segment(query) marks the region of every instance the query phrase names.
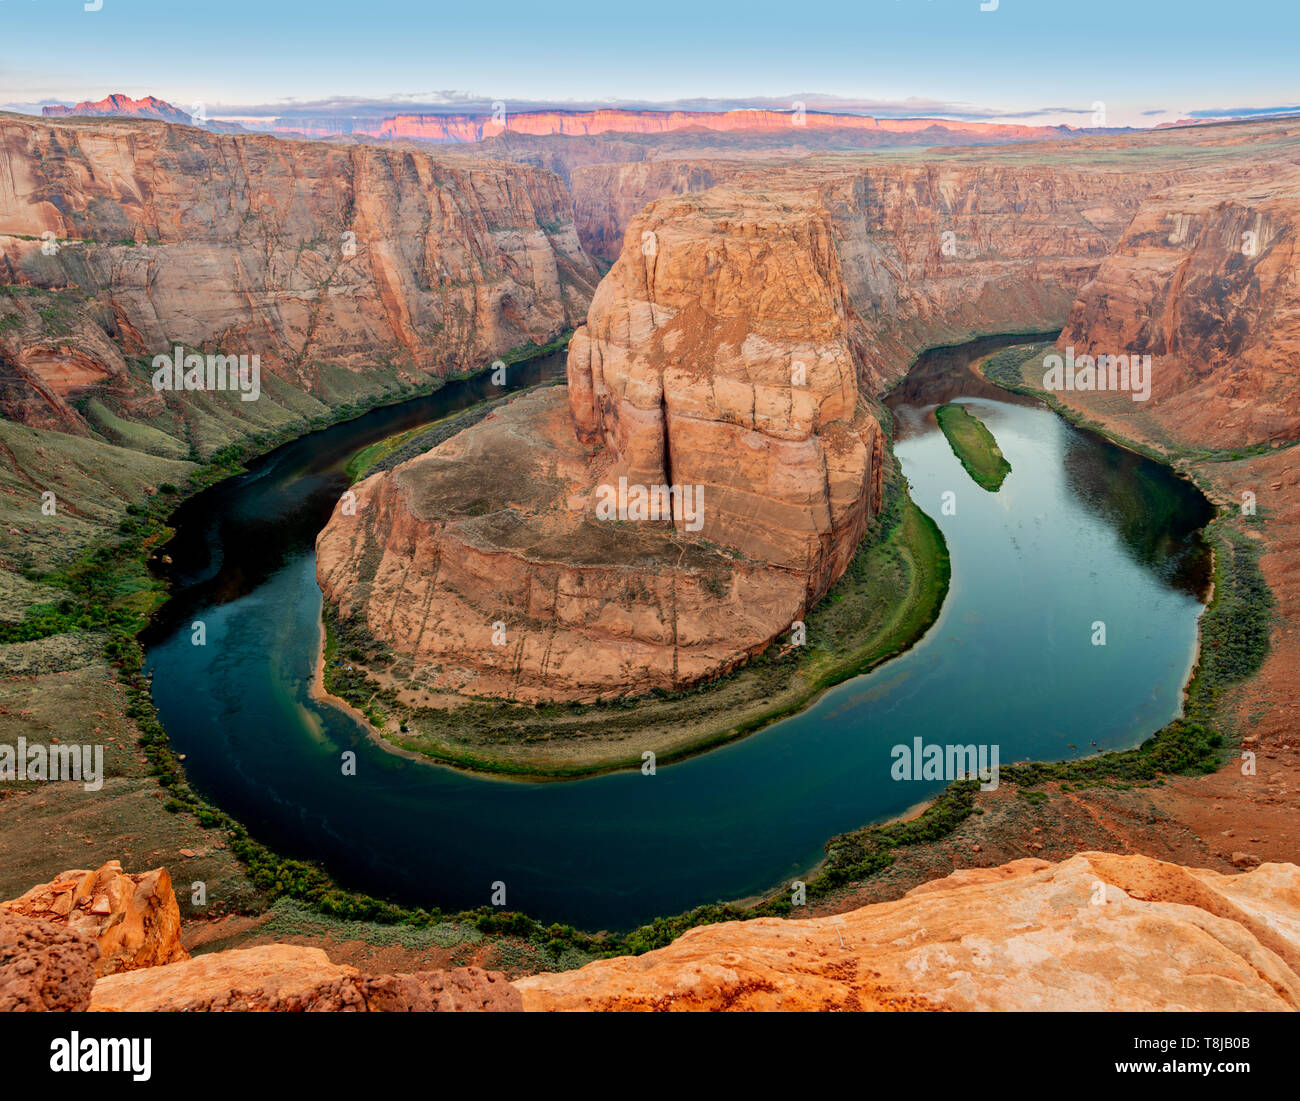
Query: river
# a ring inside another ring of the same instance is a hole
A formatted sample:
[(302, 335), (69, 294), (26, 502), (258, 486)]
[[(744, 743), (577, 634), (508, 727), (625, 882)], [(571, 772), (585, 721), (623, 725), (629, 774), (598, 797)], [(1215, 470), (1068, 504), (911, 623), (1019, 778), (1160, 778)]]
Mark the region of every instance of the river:
[[(1037, 402), (1007, 396), (968, 374), (967, 363), (1008, 340), (987, 340), (924, 354), (888, 401), (900, 421), (896, 451), (916, 502), (940, 524), (952, 557), (952, 582), (941, 615), (918, 645), (879, 668), (829, 690), (809, 708), (737, 742), (645, 775), (637, 771), (564, 782), (532, 783), (485, 778), (387, 753), (343, 710), (313, 700), (310, 688), (321, 632), (313, 543), (347, 481), (343, 464), (361, 447), (499, 393), (483, 376), (303, 437), (255, 461), (247, 472), (186, 500), (173, 519), (171, 597), (146, 639), (155, 703), (194, 787), (280, 853), (320, 861), (343, 885), (411, 904), (454, 910), (487, 904), (495, 881), (506, 883), (508, 908), (590, 929), (622, 929), (706, 902), (751, 897), (810, 870), (834, 834), (899, 814), (942, 788), (943, 781), (895, 780), (893, 747), (914, 742), (998, 746), (1001, 764), (1027, 758), (1058, 760), (1134, 745), (1176, 716), (1193, 659), (1209, 557), (1200, 532), (1212, 512), (1198, 492), (1166, 469), (1072, 426)], [(999, 492), (987, 494), (970, 480), (934, 423), (933, 406), (959, 400), (988, 425), (1013, 468)], [(511, 369), (511, 386), (527, 385), (562, 368), (561, 355)], [(342, 775), (340, 753), (357, 753), (357, 775)], [(191, 644), (193, 621), (206, 624), (206, 646)], [(1105, 623), (1106, 645), (1094, 645), (1096, 622)], [(940, 506), (952, 492), (955, 515)]]

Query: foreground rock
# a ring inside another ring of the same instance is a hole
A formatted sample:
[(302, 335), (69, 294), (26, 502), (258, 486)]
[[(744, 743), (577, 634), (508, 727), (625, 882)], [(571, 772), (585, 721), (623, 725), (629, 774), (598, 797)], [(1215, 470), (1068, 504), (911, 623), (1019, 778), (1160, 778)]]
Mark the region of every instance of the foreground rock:
[(84, 936), (96, 944), (99, 951), (94, 973), (104, 975), (164, 965), (189, 958), (180, 940), (180, 915), (168, 872), (162, 868), (136, 875), (125, 873), (116, 859), (95, 870), (66, 871), (49, 883), (34, 887), (16, 900), (0, 903), (0, 913), (35, 918)]
[(87, 1008), (96, 979), (95, 963), (100, 953), (93, 940), (50, 922), (0, 913), (0, 1012), (81, 1011)]
[(311, 1012), (365, 1012), (508, 1011), (521, 1009), (519, 994), (500, 974), (475, 968), (368, 977), (349, 966), (332, 964), (322, 950), (288, 945), (269, 945), (214, 953), (148, 971), (107, 977), (96, 983), (89, 1009), (106, 1012), (174, 1011)]
[[(567, 386), (518, 399), (421, 457), (367, 479), (342, 500), (317, 542), (318, 579), (345, 624), (406, 659), (401, 676), (412, 689), (524, 700), (584, 700), (682, 688), (726, 671), (762, 650), (804, 614), (845, 568), (880, 501), (884, 442), (880, 427), (859, 396), (838, 259), (825, 214), (813, 201), (766, 203), (753, 196), (733, 196), (705, 212), (686, 202), (632, 227), (623, 254), (602, 284), (570, 347)], [(635, 496), (661, 492), (658, 503), (638, 513)]]
[(642, 956), (598, 961), (572, 972), (517, 979), (526, 1010), (1137, 1010), (1294, 1010), (1300, 1007), (1300, 866), (1268, 863), (1244, 875), (1225, 875), (1134, 856), (1085, 853), (1056, 865), (1028, 858), (998, 868), (964, 871), (920, 887), (898, 900), (831, 917), (804, 920), (762, 919), (709, 926), (689, 932), (668, 947)]

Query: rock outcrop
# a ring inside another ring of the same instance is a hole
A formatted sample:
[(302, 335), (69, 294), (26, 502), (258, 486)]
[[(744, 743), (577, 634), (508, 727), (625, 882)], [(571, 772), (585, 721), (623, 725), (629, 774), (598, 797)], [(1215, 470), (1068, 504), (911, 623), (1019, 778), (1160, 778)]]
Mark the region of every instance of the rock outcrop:
[[(1174, 176), (1165, 169), (1139, 175), (977, 163), (860, 168), (649, 162), (574, 172), (580, 208), (593, 219), (589, 237), (603, 243), (633, 205), (666, 191), (625, 226), (621, 251), (569, 346), (568, 399), (577, 446), (553, 396), (521, 400), (428, 455), (355, 487), (318, 540), (318, 579), (345, 623), (400, 656), (399, 684), (410, 692), (444, 692), (532, 701), (593, 699), (688, 686), (727, 671), (765, 648), (814, 604), (845, 568), (881, 498), (884, 440), (862, 397), (886, 389), (921, 347), (981, 331), (1030, 331), (1057, 326), (1145, 196)], [(700, 486), (704, 502), (699, 524), (608, 526), (592, 519), (602, 486)], [(628, 197), (601, 222), (592, 195), (603, 189)], [(671, 192), (710, 184), (697, 196)]]
[(67, 928), (21, 916), (0, 915), (0, 1009), (63, 1009), (113, 1012), (190, 1011), (299, 1012), (811, 1010), (926, 1011), (1292, 1011), (1300, 1009), (1300, 866), (1269, 862), (1237, 875), (1184, 867), (1141, 856), (1086, 852), (1055, 865), (1032, 857), (997, 867), (967, 869), (915, 888), (902, 898), (841, 914), (807, 919), (766, 918), (697, 927), (664, 948), (639, 956), (598, 960), (574, 971), (539, 974), (509, 982), (499, 973), (473, 968), (373, 976), (333, 962), (318, 948), (279, 944), (227, 950), (95, 978), (96, 942)]
[(0, 912), (0, 1012), (83, 1011), (88, 1007), (96, 977), (95, 963), (100, 951), (93, 940), (54, 923)]
[(33, 918), (65, 928), (92, 941), (99, 949), (94, 973), (101, 975), (151, 968), (189, 958), (180, 940), (180, 913), (166, 868), (135, 875), (125, 873), (116, 859), (95, 870), (71, 870), (63, 873), (47, 884), (37, 885), (17, 899), (0, 903), (0, 914)]
[(708, 926), (690, 931), (667, 947), (641, 956), (597, 961), (575, 971), (516, 979), (526, 1010), (726, 1010), (1275, 1011), (1300, 1009), (1300, 867), (1271, 863), (1237, 876), (1170, 865), (1146, 857), (1085, 853), (1056, 865), (1029, 858), (997, 868), (967, 870), (917, 888), (898, 900), (830, 917), (800, 920), (770, 918)]
[(475, 968), (366, 977), (351, 966), (332, 964), (322, 949), (285, 945), (266, 945), (218, 952), (143, 972), (115, 975), (97, 981), (89, 1007), (92, 1012), (454, 1012), (517, 1011), (522, 1008), (519, 993), (498, 973)]
[[(622, 255), (602, 283), (568, 353), (568, 388), (520, 398), (420, 458), (365, 480), (343, 499), (317, 541), (318, 579), (342, 619), (410, 661), (409, 682), (426, 690), (527, 700), (590, 699), (684, 687), (732, 668), (789, 628), (843, 571), (880, 501), (884, 443), (879, 425), (862, 402), (848, 340), (842, 278), (828, 220), (816, 203), (713, 194), (709, 210), (687, 199), (657, 206), (634, 224)], [(633, 499), (675, 486), (639, 515)]]

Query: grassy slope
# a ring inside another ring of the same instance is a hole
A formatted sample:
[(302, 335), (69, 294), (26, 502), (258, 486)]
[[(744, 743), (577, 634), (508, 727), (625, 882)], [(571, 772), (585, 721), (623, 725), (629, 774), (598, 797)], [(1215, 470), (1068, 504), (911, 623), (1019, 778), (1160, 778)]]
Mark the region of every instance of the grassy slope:
[(992, 434), (982, 422), (961, 405), (947, 404), (937, 408), (936, 419), (954, 453), (975, 482), (986, 491), (997, 492), (1011, 469)]

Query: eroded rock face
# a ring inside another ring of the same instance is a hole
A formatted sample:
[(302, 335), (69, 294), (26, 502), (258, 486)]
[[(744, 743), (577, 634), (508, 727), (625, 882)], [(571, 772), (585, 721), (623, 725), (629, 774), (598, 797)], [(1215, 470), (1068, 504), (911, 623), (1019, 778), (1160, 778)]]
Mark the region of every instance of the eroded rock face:
[(100, 950), (93, 940), (52, 922), (0, 912), (0, 1012), (83, 1011), (89, 1004), (96, 977), (95, 964)]
[(75, 870), (64, 872), (49, 883), (36, 886), (17, 899), (0, 903), (0, 913), (40, 919), (86, 937), (99, 947), (95, 974), (104, 975), (158, 966), (189, 958), (180, 940), (180, 915), (168, 872), (163, 868), (136, 875), (123, 872), (119, 861), (110, 861), (97, 870)]
[[(1158, 422), (1171, 437), (1222, 448), (1235, 448), (1300, 437), (1300, 193), (1300, 169), (1274, 164), (1266, 170), (1228, 172), (1167, 190), (1144, 203), (1115, 249), (1081, 293), (1057, 346), (1085, 356), (1149, 354), (1152, 358), (1151, 395), (1141, 412)], [(1063, 393), (1065, 399), (1089, 405), (1107, 398)]]
[[(850, 340), (862, 370), (862, 389), (876, 393), (901, 376), (922, 348), (978, 333), (1055, 329), (1064, 321), (1080, 288), (1092, 277), (1146, 197), (1197, 173), (1187, 165), (1132, 167), (1099, 163), (1082, 172), (1072, 153), (1055, 166), (1046, 147), (1049, 163), (1007, 165), (1000, 155), (968, 151), (957, 161), (938, 157), (924, 164), (761, 163), (740, 159), (647, 160), (628, 164), (592, 164), (573, 168), (571, 183), (580, 235), (591, 254), (612, 259), (619, 254), (627, 228), (646, 204), (669, 197), (716, 188), (770, 195), (799, 193), (825, 210), (839, 257), (849, 311)], [(1089, 144), (1082, 139), (1069, 147), (1074, 151)]]
[[(709, 210), (684, 200), (657, 206), (636, 223), (570, 346), (567, 386), (520, 398), (420, 458), (366, 480), (339, 507), (318, 539), (318, 579), (340, 615), (411, 661), (410, 681), (428, 689), (526, 700), (587, 699), (682, 687), (725, 671), (772, 643), (842, 574), (880, 500), (884, 437), (858, 393), (837, 256), (826, 218), (818, 206), (714, 194)], [(632, 501), (658, 487), (677, 487), (682, 505), (641, 516)]]
[[(392, 364), (412, 380), (488, 361), (515, 348), (550, 341), (583, 316), (598, 275), (576, 237), (569, 197), (558, 177), (530, 166), (434, 156), (418, 151), (368, 146), (342, 147), (114, 118), (41, 121), (8, 115), (0, 119), (0, 281), (48, 291), (73, 287), (88, 300), (85, 308), (126, 356), (170, 354), (176, 344), (216, 353), (258, 355), (262, 369), (307, 392), (319, 391), (330, 372)], [(86, 383), (61, 359), (26, 356), (35, 388)], [(10, 397), (8, 411), (21, 411), (22, 404)]]
[(332, 964), (323, 950), (289, 945), (266, 945), (248, 949), (217, 952), (143, 972), (115, 975), (97, 981), (89, 1007), (91, 1011), (126, 1012), (439, 1012), (518, 1011), (521, 1007), (519, 994), (500, 973), (473, 968), (368, 977), (349, 966)]
[(759, 919), (692, 929), (666, 948), (640, 956), (597, 961), (575, 971), (516, 979), (526, 1010), (863, 1010), (1194, 1011), (1295, 1010), (1300, 1007), (1300, 867), (1268, 863), (1244, 875), (1224, 875), (1135, 856), (1085, 853), (1056, 865), (1029, 858), (999, 868), (964, 871), (916, 889), (896, 902), (873, 905), (842, 915), (807, 920)]

